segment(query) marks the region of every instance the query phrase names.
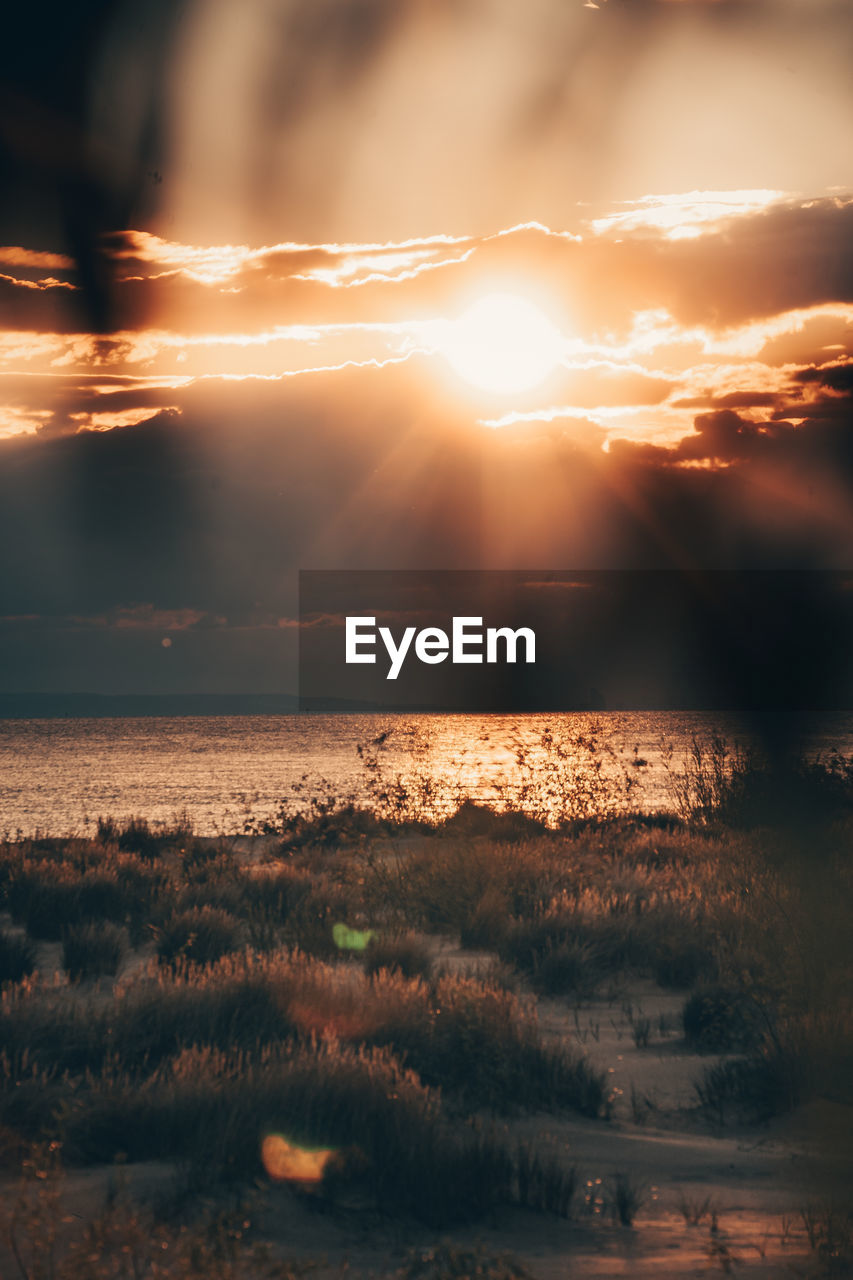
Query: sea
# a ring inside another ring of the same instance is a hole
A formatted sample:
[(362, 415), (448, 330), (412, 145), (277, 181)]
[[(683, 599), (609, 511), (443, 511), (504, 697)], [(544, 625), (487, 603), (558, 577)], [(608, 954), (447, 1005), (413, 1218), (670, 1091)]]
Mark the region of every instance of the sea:
[[(649, 812), (677, 810), (678, 777), (694, 754), (756, 747), (756, 726), (724, 712), (633, 712), (510, 715), (338, 714), (0, 720), (0, 837), (87, 835), (96, 830), (98, 819), (143, 817), (154, 826), (187, 822), (198, 835), (231, 835), (275, 825), (284, 816), (348, 802), (409, 816), (434, 816), (450, 812), (465, 800), (501, 807), (510, 804), (540, 815), (558, 806), (578, 814), (624, 808)], [(801, 745), (810, 757), (853, 754), (853, 713), (834, 713), (810, 724)]]

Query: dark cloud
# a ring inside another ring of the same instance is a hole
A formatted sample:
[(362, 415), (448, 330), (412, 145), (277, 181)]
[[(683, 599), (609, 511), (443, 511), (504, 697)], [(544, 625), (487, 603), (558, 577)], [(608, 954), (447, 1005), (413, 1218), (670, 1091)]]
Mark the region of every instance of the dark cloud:
[[(581, 422), (519, 424), (507, 431), (483, 429), (424, 394), (424, 370), (409, 364), (390, 370), (356, 370), (281, 383), (195, 385), (178, 392), (182, 416), (158, 415), (134, 427), (56, 438), (20, 438), (0, 443), (0, 592), (5, 614), (90, 619), (83, 631), (92, 637), (89, 688), (121, 688), (145, 670), (149, 688), (158, 688), (156, 671), (129, 640), (109, 651), (95, 635), (117, 634), (119, 617), (141, 623), (125, 629), (141, 637), (146, 617), (227, 619), (227, 627), (191, 626), (196, 660), (208, 654), (211, 688), (293, 688), (275, 664), (284, 661), (274, 642), (256, 639), (280, 631), (271, 620), (295, 616), (297, 569), (478, 567), (793, 568), (849, 564), (853, 553), (849, 500), (853, 453), (849, 399), (846, 419), (753, 422), (727, 408), (697, 415), (695, 433), (669, 449), (611, 441), (609, 454), (600, 451), (601, 429)], [(22, 672), (35, 670), (22, 639), (15, 642)], [(206, 652), (204, 635), (228, 634)], [(83, 639), (72, 642), (84, 671)], [(205, 688), (201, 675), (185, 687)]]
[(72, 332), (79, 327), (79, 317), (72, 323), (73, 299), (76, 288), (68, 282), (53, 279), (33, 281), (22, 277), (0, 274), (0, 328), (11, 330), (68, 331)]
[[(558, 0), (520, 8), (487, 0), (290, 0), (242, 6), (246, 49), (221, 49), (209, 5), (157, 0), (140, 6), (117, 0), (82, 0), (77, 6), (19, 6), (6, 19), (0, 69), (4, 124), (0, 140), (5, 235), (33, 249), (49, 243), (75, 261), (78, 290), (68, 308), (100, 330), (115, 325), (112, 260), (102, 250), (103, 236), (132, 223), (169, 225), (176, 187), (196, 213), (188, 238), (264, 243), (272, 238), (387, 239), (438, 230), (477, 233), (533, 217), (556, 223), (580, 202), (603, 203), (675, 188), (672, 181), (720, 186), (764, 185), (787, 190), (821, 190), (838, 178), (834, 141), (839, 109), (850, 99), (845, 73), (853, 30), (850, 6), (839, 0), (740, 0), (608, 0), (596, 11)], [(194, 149), (186, 173), (166, 142), (184, 136), (187, 113), (201, 120), (214, 159), (209, 176)], [(193, 78), (209, 37), (211, 64), (228, 54), (240, 74), (223, 76), (212, 99), (205, 71)], [(722, 91), (717, 69), (745, 50), (757, 82), (733, 75)], [(803, 126), (798, 143), (787, 136), (791, 111)], [(682, 119), (695, 122), (694, 138), (678, 129)], [(233, 30), (221, 23), (225, 43)]]
[(811, 368), (799, 371), (795, 375), (796, 380), (805, 383), (816, 383), (831, 390), (846, 393), (853, 392), (853, 362), (828, 365), (817, 368)]
[[(67, 434), (94, 427), (122, 425), (98, 415), (137, 413), (140, 419), (146, 409), (168, 409), (210, 403), (209, 380), (202, 378), (184, 387), (170, 385), (170, 380), (99, 373), (59, 373), (44, 375), (0, 373), (0, 404), (39, 424), (39, 434)], [(606, 365), (600, 368), (556, 370), (545, 386), (514, 398), (518, 411), (539, 407), (543, 400), (571, 404), (573, 410), (598, 407), (660, 404), (673, 389), (672, 381)], [(423, 385), (421, 393), (434, 403), (447, 402), (450, 414), (460, 411), (444, 361), (438, 354), (416, 362)], [(500, 415), (506, 410), (503, 397), (490, 397), (482, 391), (468, 409), (468, 417)], [(301, 374), (302, 389), (291, 392), (281, 388), (282, 400), (305, 397), (310, 401), (317, 374)], [(125, 344), (98, 341), (103, 358), (110, 360)], [(464, 406), (471, 389), (459, 386), (456, 397)], [(252, 402), (255, 384), (251, 378), (245, 382), (247, 401)], [(441, 391), (428, 384), (445, 380), (447, 386)], [(98, 353), (92, 363), (99, 364)]]
[[(190, 572), (185, 561), (179, 564), (181, 544), (196, 519), (197, 503), (189, 483), (192, 471), (183, 453), (184, 443), (167, 414), (128, 431), (110, 431), (59, 437), (24, 437), (2, 442), (0, 535), (3, 545), (0, 596), (8, 613), (89, 614), (136, 600), (157, 600), (162, 607), (183, 608)], [(32, 601), (34, 606), (19, 607), (22, 600)]]
[(758, 355), (759, 360), (769, 365), (782, 366), (788, 364), (813, 363), (817, 366), (844, 355), (853, 357), (853, 323), (843, 315), (828, 315), (824, 314), (806, 318), (794, 329), (770, 338), (764, 345)]
[(682, 439), (675, 452), (679, 458), (730, 462), (752, 457), (766, 440), (778, 437), (782, 429), (777, 427), (760, 426), (741, 417), (731, 409), (721, 409), (697, 416), (694, 423), (696, 435)]
[(674, 399), (672, 403), (674, 408), (712, 408), (725, 409), (762, 408), (774, 408), (780, 400), (780, 393), (748, 390), (743, 390), (715, 396), (711, 394)]
[[(725, 229), (688, 240), (672, 240), (648, 232), (623, 236), (619, 243), (607, 238), (587, 238), (581, 242), (531, 229), (465, 243), (460, 248), (474, 250), (470, 259), (409, 281), (367, 284), (353, 289), (332, 290), (320, 283), (294, 279), (303, 265), (283, 276), (280, 260), (271, 268), (262, 257), (227, 282), (240, 291), (240, 306), (259, 323), (282, 322), (284, 315), (307, 323), (398, 318), (422, 304), (446, 307), (481, 279), (524, 278), (547, 286), (565, 301), (567, 313), (578, 323), (627, 325), (635, 311), (665, 308), (681, 323), (723, 327), (829, 302), (853, 302), (853, 202), (826, 199), (799, 205), (784, 205), (731, 220)], [(148, 321), (162, 313), (217, 327), (234, 317), (234, 298), (174, 275), (155, 282), (128, 281), (125, 290), (128, 322), (137, 313)]]
[(620, 312), (665, 307), (681, 324), (702, 324), (717, 329), (831, 302), (851, 302), (853, 293), (853, 201), (827, 199), (796, 204), (784, 204), (732, 219), (721, 229), (687, 240), (669, 240), (655, 232), (623, 237), (620, 242), (598, 241), (574, 252), (575, 284), (591, 313), (617, 320)]
[[(818, 395), (808, 399), (778, 396), (774, 398), (777, 406), (770, 420), (747, 419), (730, 408), (718, 407), (694, 418), (694, 433), (669, 446), (614, 441), (612, 448), (615, 453), (651, 465), (678, 465), (689, 462), (705, 462), (724, 465), (753, 462), (759, 479), (764, 466), (784, 465), (802, 468), (802, 486), (807, 487), (809, 472), (813, 477), (824, 468), (837, 467), (839, 483), (849, 486), (853, 483), (853, 395), (835, 393), (829, 396)], [(827, 372), (831, 383), (853, 387), (849, 377), (852, 366), (843, 366), (827, 370), (802, 370), (794, 378), (809, 383), (822, 381), (820, 374)]]
[[(572, 332), (628, 331), (636, 311), (667, 310), (678, 323), (719, 329), (831, 303), (853, 303), (853, 202), (830, 198), (794, 204), (785, 203), (729, 220), (724, 226), (693, 239), (673, 240), (649, 228), (579, 240), (532, 227), (449, 245), (437, 241), (408, 250), (313, 246), (259, 250), (246, 254), (202, 250), (156, 242), (131, 232), (110, 237), (112, 327), (116, 330), (166, 329), (187, 334), (257, 332), (284, 325), (388, 323), (430, 315), (454, 314), (467, 296), (494, 280), (522, 283), (548, 300), (556, 321)], [(25, 279), (20, 268), (0, 276), (0, 322), (5, 328), (78, 333), (81, 321), (70, 282), (53, 276)], [(818, 317), (808, 320), (804, 333), (770, 339), (761, 357), (771, 363), (830, 357), (833, 344), (850, 342), (850, 327), (842, 318)], [(327, 273), (346, 271), (333, 286)], [(401, 252), (410, 254), (408, 262), (393, 261)]]
[(46, 376), (0, 373), (0, 399), (5, 406), (39, 422), (38, 434), (43, 435), (72, 434), (91, 425), (93, 414), (118, 414), (136, 410), (141, 418), (146, 415), (141, 411), (175, 406), (175, 392), (170, 388), (149, 383), (142, 379), (104, 374), (54, 374)]
[[(68, 301), (66, 311), (77, 318), (77, 326), (105, 330), (111, 326), (111, 262), (103, 247), (103, 234), (128, 223), (132, 212), (143, 214), (141, 196), (160, 150), (165, 66), (171, 38), (184, 7), (183, 0), (157, 0), (133, 9), (122, 0), (82, 0), (77, 4), (16, 5), (4, 17), (3, 41), (0, 50), (0, 106), (4, 123), (0, 131), (0, 226), (3, 238), (36, 250), (44, 248), (41, 238), (70, 258), (78, 291)], [(92, 99), (119, 42), (128, 50), (132, 41), (135, 57), (133, 89), (125, 79), (122, 104), (126, 120), (135, 124), (124, 129), (120, 150), (115, 147), (115, 117), (93, 124)]]
[[(584, 420), (532, 422), (501, 431), (478, 428), (448, 400), (437, 404), (424, 394), (426, 371), (413, 364), (382, 370), (361, 369), (278, 383), (202, 383), (178, 390), (179, 417), (160, 414), (127, 429), (0, 441), (0, 594), (8, 622), (0, 623), (0, 649), (11, 688), (114, 690), (292, 690), (295, 685), (295, 632), (277, 621), (295, 616), (299, 568), (643, 568), (806, 568), (848, 565), (853, 556), (849, 495), (853, 456), (848, 397), (847, 419), (753, 422), (726, 408), (698, 415), (694, 433), (669, 449), (610, 440), (610, 453), (600, 451), (605, 430)], [(66, 393), (100, 404), (90, 385), (78, 380)], [(137, 389), (113, 378), (114, 395), (139, 401)], [(160, 633), (175, 639), (161, 650)]]

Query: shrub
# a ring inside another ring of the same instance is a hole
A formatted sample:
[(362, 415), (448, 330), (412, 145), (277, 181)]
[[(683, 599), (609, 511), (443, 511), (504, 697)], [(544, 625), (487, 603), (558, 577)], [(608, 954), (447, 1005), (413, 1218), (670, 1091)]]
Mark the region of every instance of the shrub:
[(636, 1048), (640, 1049), (648, 1047), (651, 1031), (651, 1021), (648, 1017), (642, 1016), (631, 1019), (632, 1037)]
[(477, 1108), (486, 1107), (507, 1113), (519, 1107), (572, 1108), (592, 1117), (600, 1114), (604, 1098), (604, 1076), (590, 1067), (584, 1058), (565, 1051), (561, 1046), (542, 1044), (534, 1014), (527, 1013), (513, 994), (469, 977), (447, 976), (437, 981), (428, 1008), (413, 1007), (402, 1017), (390, 1017), (374, 1034), (374, 1040), (395, 1046), (426, 1083), (433, 1084)]
[(371, 937), (365, 952), (365, 973), (370, 974), (377, 973), (381, 968), (400, 975), (405, 978), (421, 977), (428, 980), (432, 971), (432, 957), (428, 946), (423, 939), (413, 934), (405, 934), (394, 937)]
[(248, 915), (243, 885), (236, 881), (220, 880), (206, 883), (193, 883), (172, 889), (157, 905), (160, 915), (167, 911), (169, 916), (179, 915), (191, 910), (198, 910), (206, 907), (224, 911), (235, 917), (244, 917)]
[(102, 854), (94, 864), (84, 860), (68, 859), (58, 862), (42, 858), (25, 858), (12, 870), (6, 889), (7, 902), (14, 920), (24, 923), (31, 937), (43, 940), (60, 941), (68, 927), (82, 922), (107, 919), (128, 924), (136, 931), (150, 911), (155, 898), (167, 882), (166, 873), (140, 862), (134, 855), (113, 853)]
[(801, 1216), (811, 1251), (816, 1255), (820, 1270), (817, 1274), (831, 1276), (849, 1276), (853, 1271), (853, 1206), (848, 1199), (846, 1203), (829, 1201), (809, 1204), (801, 1210)]
[(610, 1199), (610, 1207), (612, 1218), (622, 1226), (631, 1226), (645, 1199), (644, 1188), (626, 1173), (616, 1173), (611, 1176)]
[(366, 839), (384, 834), (388, 826), (383, 817), (372, 810), (359, 806), (348, 800), (314, 797), (308, 803), (307, 810), (293, 809), (287, 801), (283, 802), (274, 820), (256, 826), (250, 822), (248, 829), (259, 834), (280, 835), (282, 839), (281, 850), (285, 852), (302, 849), (333, 847), (360, 843)]
[(577, 1187), (577, 1173), (574, 1167), (566, 1167), (552, 1155), (539, 1155), (530, 1144), (522, 1143), (518, 1149), (516, 1160), (516, 1173), (519, 1204), (534, 1211), (549, 1213), (568, 1219)]
[(679, 1211), (688, 1226), (699, 1226), (704, 1218), (710, 1216), (715, 1213), (712, 1197), (708, 1195), (701, 1199), (690, 1195), (683, 1188), (679, 1190), (678, 1204)]
[[(474, 942), (470, 932), (479, 913), (505, 924), (510, 915), (526, 915), (540, 908), (550, 895), (552, 883), (562, 860), (553, 835), (511, 845), (481, 839), (462, 841), (438, 838), (431, 840), (428, 848), (419, 848), (391, 868), (386, 860), (370, 859), (368, 890), (383, 907), (392, 907), (411, 924), (441, 931), (467, 932), (472, 946)], [(493, 945), (493, 938), (487, 937), (484, 944)]]
[(668, 931), (660, 940), (652, 966), (655, 979), (660, 986), (682, 990), (692, 987), (701, 979), (712, 975), (717, 965), (708, 940), (704, 939), (695, 929), (676, 929)]
[(223, 957), (216, 966), (162, 968), (155, 983), (148, 980), (119, 988), (109, 1003), (71, 1002), (63, 992), (44, 991), (35, 999), (8, 999), (0, 1009), (0, 1042), (28, 1045), (28, 1061), (34, 1069), (70, 1073), (100, 1070), (109, 1052), (130, 1071), (147, 1072), (186, 1047), (203, 1044), (226, 1050), (276, 1044), (287, 1038), (298, 1039), (334, 1035), (342, 1041), (389, 1047), (428, 1084), (441, 1087), (457, 1108), (511, 1111), (520, 1108), (573, 1108), (593, 1117), (602, 1110), (604, 1077), (562, 1045), (543, 1043), (535, 1018), (511, 993), (470, 978), (444, 977), (433, 986), (381, 970), (369, 980), (356, 965), (326, 965), (302, 954), (285, 952), (261, 957), (245, 955)]
[(146, 818), (132, 816), (122, 825), (112, 818), (98, 819), (97, 827), (98, 837), (103, 844), (115, 843), (121, 851), (135, 853), (144, 858), (154, 858), (158, 857), (167, 837), (156, 834), (152, 831)]
[(29, 939), (0, 932), (0, 984), (20, 982), (34, 971), (36, 963), (36, 954), (34, 946)]
[(498, 811), (486, 805), (477, 804), (470, 800), (465, 800), (441, 825), (441, 830), (447, 834), (468, 837), (484, 837), (501, 842), (516, 843), (542, 834), (546, 828), (542, 821), (514, 809)]
[(309, 871), (298, 868), (290, 864), (279, 864), (257, 867), (252, 873), (244, 875), (241, 882), (242, 912), (250, 924), (260, 927), (278, 928), (284, 924), (292, 914), (299, 912), (300, 904), (312, 893), (312, 877)]
[(84, 1227), (77, 1214), (69, 1215), (57, 1142), (27, 1154), (17, 1188), (10, 1188), (0, 1204), (0, 1239), (11, 1247), (19, 1280), (127, 1280), (131, 1277), (162, 1280), (242, 1280), (250, 1274), (255, 1280), (296, 1280), (305, 1274), (305, 1266), (273, 1263), (266, 1248), (246, 1241), (249, 1205), (241, 1202), (233, 1211), (209, 1209), (191, 1224), (160, 1221), (153, 1213), (134, 1204), (122, 1183), (107, 1195), (104, 1205)]
[(704, 1110), (719, 1123), (724, 1123), (732, 1112), (739, 1120), (764, 1121), (793, 1110), (804, 1099), (808, 1078), (808, 1064), (797, 1053), (782, 1047), (774, 1047), (747, 1057), (727, 1060), (706, 1069), (702, 1079), (696, 1086), (697, 1097)]
[(359, 916), (359, 898), (346, 886), (335, 883), (322, 874), (310, 880), (306, 879), (300, 892), (293, 891), (282, 932), (283, 939), (291, 945), (320, 958), (332, 959), (338, 956), (339, 948), (335, 940), (335, 926), (347, 923), (361, 930), (365, 929), (363, 923), (355, 924)]
[(180, 962), (202, 965), (209, 965), (228, 953), (238, 950), (242, 946), (243, 936), (238, 920), (226, 911), (208, 906), (193, 908), (173, 915), (159, 931), (157, 939), (157, 952), (159, 960), (174, 967)]
[(500, 958), (528, 974), (535, 988), (544, 993), (553, 995), (570, 993), (582, 998), (592, 995), (600, 980), (604, 968), (597, 948), (587, 938), (588, 931), (575, 916), (543, 916), (531, 922), (517, 922), (509, 932), (500, 951)]
[(848, 1001), (837, 1008), (785, 1014), (767, 1026), (757, 1044), (743, 1057), (709, 1067), (696, 1088), (700, 1103), (721, 1124), (731, 1112), (739, 1119), (762, 1120), (787, 1112), (816, 1096), (823, 1096), (848, 1105), (853, 1099), (853, 1028)]
[(233, 874), (238, 865), (234, 854), (224, 841), (192, 838), (179, 850), (184, 876), (187, 881), (203, 882), (224, 872)]
[(81, 916), (88, 919), (108, 919), (119, 921), (123, 919), (128, 910), (126, 886), (120, 881), (118, 869), (110, 868), (95, 872), (89, 872), (80, 877), (77, 888), (77, 906)]
[(460, 923), (460, 942), (463, 947), (473, 949), (498, 949), (504, 941), (511, 924), (508, 902), (504, 892), (497, 885), (488, 885), (469, 913)]
[(728, 1051), (747, 1048), (754, 1045), (759, 1035), (760, 1016), (756, 1003), (741, 991), (718, 985), (698, 989), (685, 1002), (682, 1013), (684, 1036), (688, 1043), (704, 1051)]
[(265, 1135), (283, 1135), (290, 1146), (331, 1151), (357, 1147), (364, 1159), (351, 1162), (365, 1191), (380, 1208), (407, 1213), (435, 1227), (475, 1219), (491, 1208), (512, 1201), (514, 1165), (510, 1153), (492, 1136), (471, 1126), (448, 1123), (438, 1093), (425, 1088), (411, 1071), (404, 1071), (388, 1050), (356, 1048), (328, 1039), (318, 1042), (269, 1048), (255, 1055), (200, 1048), (189, 1049), (164, 1064), (141, 1085), (125, 1075), (108, 1073), (89, 1081), (89, 1091), (65, 1117), (66, 1144), (80, 1157), (101, 1162), (122, 1151), (132, 1160), (180, 1156), (210, 1181), (239, 1180), (264, 1172), (261, 1160)]
[(13, 919), (24, 924), (29, 935), (36, 940), (59, 941), (66, 927), (79, 920), (79, 887), (76, 876), (62, 875), (53, 882), (41, 873), (25, 871), (10, 884), (8, 894), (9, 906)]
[(739, 744), (730, 745), (722, 735), (715, 734), (707, 745), (695, 738), (678, 772), (671, 768), (671, 754), (667, 763), (670, 794), (681, 816), (695, 822), (721, 821), (731, 826), (751, 827), (768, 825), (785, 827), (805, 825), (813, 830), (816, 815), (825, 819), (849, 814), (853, 805), (853, 758), (834, 752), (827, 758), (808, 760), (803, 757), (787, 760), (769, 761)]
[(71, 982), (107, 975), (114, 976), (118, 971), (128, 949), (128, 937), (126, 929), (108, 922), (74, 925), (66, 932), (63, 942), (63, 964)]
[(468, 1280), (472, 1277), (482, 1280), (533, 1280), (531, 1274), (519, 1263), (507, 1254), (493, 1255), (486, 1253), (482, 1247), (468, 1248), (445, 1241), (426, 1249), (411, 1249), (402, 1266), (389, 1280)]
[(593, 950), (590, 945), (579, 940), (566, 940), (556, 943), (549, 939), (542, 953), (537, 957), (533, 973), (533, 978), (536, 988), (544, 994), (553, 995), (570, 993), (579, 998), (588, 998), (592, 996), (598, 983), (600, 975), (596, 969)]

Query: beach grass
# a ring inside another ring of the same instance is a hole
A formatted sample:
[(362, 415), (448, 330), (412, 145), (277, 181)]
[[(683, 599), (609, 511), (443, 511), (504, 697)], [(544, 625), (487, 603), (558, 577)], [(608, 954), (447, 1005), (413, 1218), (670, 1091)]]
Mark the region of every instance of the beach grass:
[[(578, 1175), (573, 1164), (501, 1127), (518, 1115), (574, 1116), (606, 1125), (612, 1103), (605, 1076), (576, 1046), (541, 1027), (537, 1003), (545, 998), (575, 1009), (637, 981), (682, 995), (684, 1044), (709, 1057), (696, 1076), (695, 1109), (713, 1127), (768, 1120), (817, 1097), (850, 1104), (853, 1061), (848, 932), (853, 890), (843, 770), (802, 771), (803, 785), (832, 797), (805, 831), (789, 809), (773, 822), (752, 798), (771, 794), (764, 770), (752, 776), (738, 758), (728, 784), (712, 763), (708, 786), (691, 776), (682, 814), (658, 819), (621, 812), (551, 824), (529, 815), (465, 805), (442, 822), (423, 822), (411, 811), (359, 820), (352, 809), (330, 807), (262, 840), (199, 839), (185, 826), (155, 832), (141, 820), (101, 823), (95, 839), (17, 841), (0, 846), (0, 905), (9, 919), (0, 936), (0, 1124), (9, 1151), (56, 1142), (69, 1166), (167, 1159), (195, 1191), (261, 1181), (304, 1185), (267, 1158), (270, 1143), (321, 1162), (313, 1191), (332, 1205), (359, 1201), (437, 1228), (477, 1219), (506, 1205), (565, 1216), (572, 1212)], [(628, 1226), (642, 1205), (642, 1189), (626, 1174), (609, 1194), (614, 1220)], [(638, 1013), (629, 1026), (636, 1049), (649, 1047), (653, 1020)], [(44, 949), (58, 944), (58, 970), (45, 969)]]

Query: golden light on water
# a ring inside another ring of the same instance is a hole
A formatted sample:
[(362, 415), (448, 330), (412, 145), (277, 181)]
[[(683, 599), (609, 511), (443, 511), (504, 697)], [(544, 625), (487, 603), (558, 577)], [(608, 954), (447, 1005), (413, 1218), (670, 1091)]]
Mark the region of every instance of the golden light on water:
[(322, 1180), (324, 1171), (335, 1150), (327, 1148), (307, 1148), (291, 1142), (280, 1134), (269, 1134), (262, 1141), (261, 1156), (265, 1171), (273, 1180), (306, 1183), (317, 1183)]

